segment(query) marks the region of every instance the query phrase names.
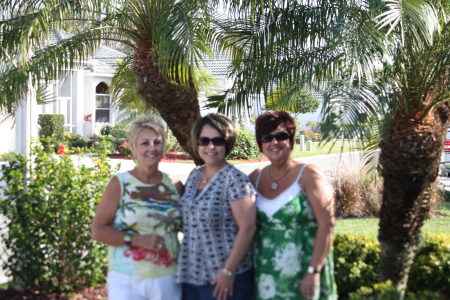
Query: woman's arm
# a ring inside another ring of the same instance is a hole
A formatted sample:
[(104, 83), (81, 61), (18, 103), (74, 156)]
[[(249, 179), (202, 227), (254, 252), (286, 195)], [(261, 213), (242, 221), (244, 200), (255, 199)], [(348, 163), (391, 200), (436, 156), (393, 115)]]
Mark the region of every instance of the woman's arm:
[[(230, 204), (233, 215), (239, 229), (234, 241), (232, 250), (224, 266), (225, 269), (232, 272), (235, 272), (248, 250), (253, 240), (253, 237), (256, 230), (256, 212), (255, 197), (250, 197), (236, 200)], [(219, 299), (225, 299), (227, 295), (233, 295), (233, 285), (234, 277), (227, 276), (221, 269), (217, 274), (212, 284), (216, 285), (214, 291), (213, 296)]]
[(175, 186), (177, 190), (180, 197), (184, 194), (184, 186), (182, 182), (177, 178), (174, 178), (174, 180)]
[(121, 197), (121, 189), (120, 182), (117, 176), (114, 176), (110, 181), (104, 191), (94, 217), (92, 224), (92, 238), (97, 241), (99, 241), (112, 246), (122, 246), (125, 234), (125, 233), (113, 227), (112, 224), (119, 206), (119, 202)]
[[(302, 187), (308, 198), (315, 216), (318, 223), (318, 227), (317, 231), (311, 259), (309, 265), (320, 271), (322, 270), (326, 257), (327, 257), (333, 242), (333, 228), (335, 224), (334, 203), (335, 201), (333, 189), (318, 167), (314, 165), (310, 165), (305, 168), (302, 183)], [(300, 286), (300, 290), (305, 298), (310, 298), (314, 296), (315, 285), (320, 281), (320, 273), (311, 274), (307, 273), (302, 280)]]
[(251, 182), (256, 189), (256, 182), (258, 175), (261, 171), (261, 168), (258, 168), (256, 169), (248, 176)]
[[(115, 175), (110, 181), (105, 189), (95, 214), (92, 224), (92, 237), (94, 240), (102, 242), (109, 245), (118, 247), (124, 245), (125, 232), (118, 230), (112, 226), (116, 213), (118, 209), (121, 196), (121, 188), (119, 179)], [(134, 234), (132, 237), (131, 245), (153, 250), (160, 250), (159, 245), (160, 243), (164, 247), (164, 238), (156, 234), (150, 234), (144, 235)]]

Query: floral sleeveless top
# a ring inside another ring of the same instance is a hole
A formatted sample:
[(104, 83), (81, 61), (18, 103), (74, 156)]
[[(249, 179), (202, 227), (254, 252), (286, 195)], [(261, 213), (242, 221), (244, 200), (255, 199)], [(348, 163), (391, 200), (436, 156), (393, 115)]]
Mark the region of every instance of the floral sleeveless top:
[(163, 172), (161, 181), (154, 184), (144, 184), (128, 172), (116, 174), (122, 186), (122, 195), (114, 221), (112, 226), (122, 231), (140, 234), (157, 234), (164, 237), (166, 248), (159, 252), (138, 247), (129, 248), (109, 246), (108, 252), (109, 262), (109, 271), (116, 271), (131, 276), (136, 276), (142, 278), (155, 278), (174, 274), (176, 270), (179, 245), (177, 234), (181, 225), (181, 218), (179, 208), (179, 200), (180, 196), (171, 177)]

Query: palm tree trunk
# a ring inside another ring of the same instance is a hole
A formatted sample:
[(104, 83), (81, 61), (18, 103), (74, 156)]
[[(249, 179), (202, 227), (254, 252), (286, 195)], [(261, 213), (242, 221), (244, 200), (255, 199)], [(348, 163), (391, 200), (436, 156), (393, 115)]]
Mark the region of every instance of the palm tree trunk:
[(152, 49), (140, 45), (135, 51), (134, 60), (133, 71), (137, 77), (139, 90), (138, 92), (149, 105), (157, 109), (180, 144), (186, 152), (192, 156), (196, 165), (203, 164), (203, 161), (197, 156), (193, 150), (190, 138), (190, 131), (195, 121), (201, 117), (197, 92), (192, 81), (190, 81), (188, 86), (176, 80), (171, 80), (160, 74)]
[(429, 210), (431, 186), (435, 181), (439, 171), (440, 159), (447, 130), (450, 113), (448, 105), (444, 105), (432, 112), (423, 120), (417, 117), (420, 112), (415, 115), (409, 115), (402, 111), (398, 111), (394, 116), (392, 124), (387, 136), (381, 143), (380, 161), (383, 168), (382, 174), (384, 179), (383, 201), (380, 214), (380, 225), (378, 238), (381, 244), (380, 265), (380, 278), (382, 282), (391, 279), (403, 296), (407, 286), (408, 274), (421, 241), (421, 228)]

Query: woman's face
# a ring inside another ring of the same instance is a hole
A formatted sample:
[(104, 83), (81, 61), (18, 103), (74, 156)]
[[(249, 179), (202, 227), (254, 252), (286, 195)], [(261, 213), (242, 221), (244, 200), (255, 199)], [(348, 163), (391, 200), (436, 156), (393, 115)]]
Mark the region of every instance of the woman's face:
[[(281, 134), (277, 135), (283, 138), (287, 138), (284, 140), (279, 140), (278, 141), (276, 137), (272, 137), (271, 141), (267, 142), (262, 142), (262, 153), (266, 156), (271, 160), (276, 160), (285, 158), (290, 155), (291, 151), (291, 147), (289, 139)], [(274, 131), (270, 132), (270, 135), (275, 135), (279, 133), (288, 133), (284, 125), (280, 124)]]
[[(225, 160), (225, 156), (226, 148), (225, 141), (221, 135), (220, 132), (215, 129), (209, 125), (205, 125), (202, 129), (199, 139), (198, 146), (198, 151), (200, 158), (204, 161), (206, 165), (221, 165)], [(205, 141), (205, 145), (202, 145), (201, 140)], [(209, 142), (207, 145), (208, 140), (209, 138)]]
[(164, 150), (164, 145), (162, 137), (155, 131), (151, 129), (145, 128), (139, 132), (137, 136), (135, 146), (131, 145), (131, 148), (136, 159), (138, 165), (147, 166), (157, 165), (160, 161), (162, 157)]

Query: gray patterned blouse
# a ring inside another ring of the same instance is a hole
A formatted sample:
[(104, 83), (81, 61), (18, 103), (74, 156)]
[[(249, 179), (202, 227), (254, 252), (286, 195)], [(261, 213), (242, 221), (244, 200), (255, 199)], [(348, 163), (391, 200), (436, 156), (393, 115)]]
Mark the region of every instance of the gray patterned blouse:
[[(234, 219), (230, 205), (230, 202), (257, 195), (254, 188), (247, 176), (232, 165), (227, 165), (216, 173), (210, 182), (196, 196), (196, 192), (204, 166), (198, 167), (192, 171), (186, 183), (185, 192), (180, 201), (180, 208), (182, 216), (184, 235), (180, 250), (176, 277), (178, 283), (187, 283), (197, 285), (203, 285), (210, 284), (219, 270), (223, 268), (232, 248), (236, 236), (238, 232), (238, 227)], [(235, 272), (242, 273), (252, 268), (252, 261), (250, 248)]]

